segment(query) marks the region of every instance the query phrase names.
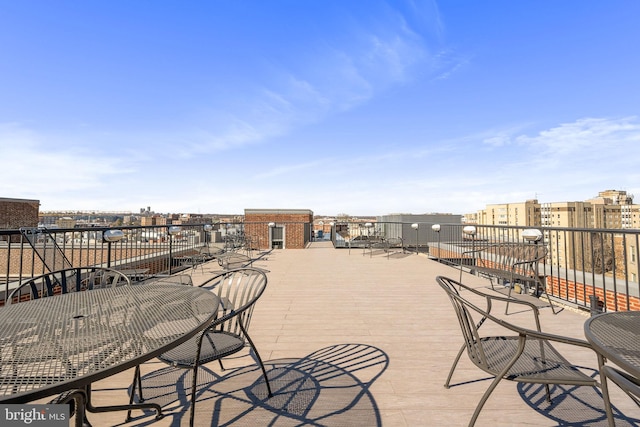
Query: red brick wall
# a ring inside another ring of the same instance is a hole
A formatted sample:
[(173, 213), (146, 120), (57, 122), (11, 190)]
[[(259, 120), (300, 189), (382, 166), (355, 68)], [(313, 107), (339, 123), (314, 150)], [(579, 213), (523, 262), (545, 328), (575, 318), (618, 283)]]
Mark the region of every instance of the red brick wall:
[(0, 229), (18, 229), (22, 227), (37, 227), (39, 218), (38, 219), (39, 209), (39, 201), (35, 200), (5, 199), (0, 199)]
[(244, 227), (245, 235), (249, 236), (256, 242), (260, 249), (269, 249), (269, 229), (268, 224), (272, 222), (285, 227), (285, 249), (301, 249), (305, 248), (307, 242), (304, 237), (309, 233), (305, 234), (305, 229), (308, 231), (313, 220), (313, 214), (296, 214), (295, 213), (245, 213)]
[(546, 278), (547, 290), (550, 295), (556, 295), (563, 299), (570, 301), (584, 302), (588, 307), (590, 302), (589, 295), (596, 295), (598, 299), (604, 303), (608, 311), (625, 311), (629, 303), (629, 309), (633, 311), (640, 310), (640, 298), (620, 293), (616, 293), (611, 290), (606, 290), (606, 296), (603, 289), (589, 285), (585, 285), (557, 277), (547, 276)]

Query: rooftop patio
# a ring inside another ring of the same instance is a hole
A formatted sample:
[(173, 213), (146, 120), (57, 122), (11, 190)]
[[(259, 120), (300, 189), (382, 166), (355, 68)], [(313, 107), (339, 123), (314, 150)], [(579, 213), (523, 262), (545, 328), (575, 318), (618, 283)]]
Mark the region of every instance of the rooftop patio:
[[(215, 361), (200, 369), (196, 422), (200, 426), (223, 425), (252, 426), (262, 425), (395, 426), (440, 425), (454, 426), (467, 424), (490, 379), (464, 356), (454, 375), (450, 390), (443, 387), (447, 374), (461, 344), (461, 333), (450, 302), (435, 281), (437, 274), (457, 278), (458, 270), (414, 253), (366, 256), (359, 250), (335, 250), (330, 242), (313, 242), (307, 250), (277, 250), (261, 253), (254, 266), (268, 270), (269, 285), (256, 308), (250, 331), (269, 372), (275, 396), (266, 400), (266, 388), (259, 370), (247, 350), (238, 357), (226, 360), (224, 372)], [(476, 426), (511, 426), (517, 424), (536, 426), (573, 425), (607, 425), (600, 390), (584, 387), (552, 386), (553, 405), (546, 405), (543, 385), (523, 385), (503, 380), (488, 400)], [(189, 422), (189, 402), (185, 392), (191, 382), (187, 371), (171, 368), (157, 360), (142, 365), (145, 399), (164, 406), (164, 418), (156, 421), (153, 413), (133, 412), (134, 419), (125, 425), (182, 426)], [(584, 339), (583, 325), (589, 313), (566, 308), (554, 316), (549, 308), (541, 308), (542, 330)], [(94, 384), (94, 404), (126, 403), (133, 372), (128, 371)], [(640, 409), (626, 396), (612, 385), (612, 401), (617, 411), (617, 425), (637, 425), (640, 421)], [(572, 348), (564, 352), (571, 361), (596, 375), (597, 360), (594, 352)], [(124, 425), (124, 412), (88, 414), (93, 426)], [(191, 270), (194, 283), (199, 284), (220, 268), (215, 260)], [(533, 327), (531, 311), (511, 310), (507, 320)], [(490, 291), (488, 281), (465, 273), (464, 282)], [(495, 307), (493, 313), (504, 317), (503, 307)]]

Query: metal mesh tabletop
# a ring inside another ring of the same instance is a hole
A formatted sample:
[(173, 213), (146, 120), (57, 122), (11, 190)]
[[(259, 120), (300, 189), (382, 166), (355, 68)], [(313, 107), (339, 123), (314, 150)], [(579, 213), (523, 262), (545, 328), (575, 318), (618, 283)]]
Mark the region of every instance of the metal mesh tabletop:
[(640, 378), (640, 312), (636, 311), (629, 311), (627, 312), (615, 312), (602, 314), (588, 319), (585, 325), (585, 335), (587, 340), (591, 342), (598, 352), (634, 376)]
[(176, 285), (149, 285), (143, 285), (94, 290), (89, 292), (78, 292), (11, 305), (0, 308), (0, 402), (23, 403), (73, 388), (81, 387), (131, 367), (156, 356), (191, 337), (208, 325), (215, 317), (219, 297), (205, 289)]

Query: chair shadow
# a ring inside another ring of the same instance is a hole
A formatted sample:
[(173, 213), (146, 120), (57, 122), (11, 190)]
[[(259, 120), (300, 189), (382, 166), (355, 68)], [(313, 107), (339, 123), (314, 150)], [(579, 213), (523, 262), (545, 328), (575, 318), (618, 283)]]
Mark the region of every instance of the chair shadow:
[[(224, 426), (235, 425), (356, 425), (381, 426), (381, 416), (374, 397), (369, 389), (373, 383), (386, 369), (389, 363), (388, 355), (378, 348), (363, 344), (336, 344), (316, 351), (301, 358), (278, 359), (265, 362), (273, 396), (268, 398), (267, 388), (258, 366), (253, 364), (216, 373), (210, 368), (217, 367), (217, 362), (200, 368), (198, 376), (196, 412), (195, 417), (198, 425)], [(188, 422), (190, 409), (189, 394), (191, 386), (191, 371), (172, 367), (166, 367), (142, 376), (145, 403), (160, 403), (165, 414), (164, 421), (172, 416), (171, 426), (176, 427)], [(145, 417), (152, 412), (147, 412), (144, 419), (134, 419), (128, 425), (151, 425), (155, 420)]]
[[(608, 426), (603, 397), (601, 391), (595, 387), (563, 385), (550, 385), (552, 403), (547, 402), (545, 389), (543, 384), (518, 383), (517, 389), (521, 397), (530, 407), (554, 422), (559, 426)], [(613, 405), (613, 410), (616, 426), (640, 426), (640, 419), (626, 416)], [(594, 378), (599, 373), (593, 369), (581, 367), (584, 371), (591, 371)]]

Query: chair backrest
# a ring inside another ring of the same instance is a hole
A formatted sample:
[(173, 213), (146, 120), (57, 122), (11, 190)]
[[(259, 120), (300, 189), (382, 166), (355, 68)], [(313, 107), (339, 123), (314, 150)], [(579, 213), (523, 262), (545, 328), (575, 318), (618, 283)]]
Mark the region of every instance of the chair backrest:
[(221, 273), (205, 281), (201, 286), (209, 289), (217, 294), (220, 299), (220, 303), (218, 319), (215, 323), (215, 329), (230, 332), (242, 336), (241, 323), (244, 328), (248, 330), (255, 304), (266, 288), (267, 282), (267, 277), (264, 271), (253, 268), (239, 268)]
[(76, 292), (104, 288), (126, 285), (131, 285), (130, 278), (120, 271), (108, 268), (98, 267), (76, 267), (50, 272), (22, 281), (19, 286), (10, 293), (6, 300), (6, 304), (27, 301), (40, 298), (49, 297), (70, 292)]
[[(461, 296), (458, 290), (462, 288), (469, 289), (457, 281), (439, 275), (436, 279), (438, 283), (446, 292), (453, 306), (459, 322), (467, 351), (470, 359), (481, 368), (488, 367), (487, 358), (484, 351), (480, 335), (478, 329), (487, 318), (488, 313), (485, 313), (480, 309)], [(478, 321), (473, 318), (472, 312), (480, 313), (481, 317)]]
[(527, 243), (501, 242), (503, 243), (491, 244), (484, 248), (477, 249), (482, 255), (476, 260), (480, 266), (502, 269), (508, 271), (515, 267), (517, 273), (525, 273), (527, 268), (535, 269), (538, 263), (546, 258), (548, 251), (546, 245)]

